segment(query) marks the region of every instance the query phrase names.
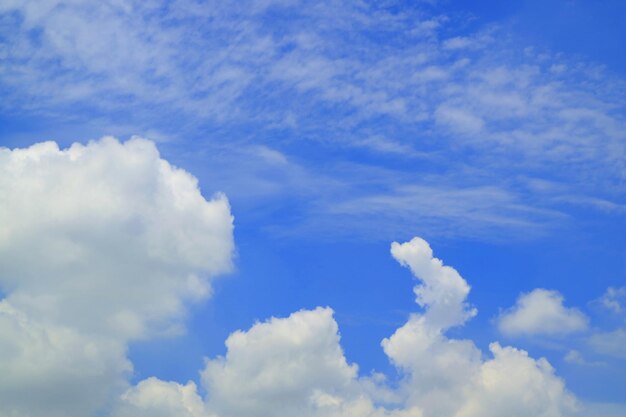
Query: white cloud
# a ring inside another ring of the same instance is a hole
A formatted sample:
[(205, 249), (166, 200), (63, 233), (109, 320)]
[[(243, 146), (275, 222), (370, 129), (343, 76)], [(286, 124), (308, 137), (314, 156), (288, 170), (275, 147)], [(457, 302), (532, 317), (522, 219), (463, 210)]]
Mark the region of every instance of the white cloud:
[(134, 139), (122, 144), (110, 137), (84, 146), (77, 144), (62, 151), (51, 141), (23, 149), (0, 149), (0, 193), (4, 199), (0, 209), (0, 261), (4, 265), (0, 280), (11, 304), (34, 317), (71, 326), (82, 331), (103, 332), (124, 338), (136, 338), (168, 330), (184, 312), (182, 300), (207, 297), (209, 277), (230, 270), (233, 249), (232, 220), (227, 199), (219, 195), (207, 202), (199, 192), (196, 181), (192, 176), (162, 160), (153, 144), (143, 139)]
[(597, 301), (600, 305), (606, 309), (611, 311), (616, 314), (620, 314), (624, 311), (626, 302), (626, 287), (615, 288), (610, 286), (603, 295)]
[(588, 340), (590, 347), (596, 352), (601, 354), (618, 358), (626, 359), (626, 330), (621, 328), (620, 328), (613, 331), (594, 334)]
[[(416, 286), (417, 299), (426, 312), (412, 315), (408, 322), (382, 343), (385, 352), (403, 376), (395, 386), (379, 375), (359, 378), (356, 365), (348, 364), (339, 343), (338, 327), (329, 308), (299, 311), (286, 318), (275, 318), (254, 325), (247, 331), (235, 331), (226, 342), (227, 352), (225, 356), (208, 360), (202, 375), (202, 381), (208, 395), (204, 402), (207, 411), (221, 417), (290, 417), (295, 415), (309, 417), (496, 417), (508, 416), (529, 417), (565, 417), (576, 409), (576, 402), (545, 359), (533, 360), (526, 352), (494, 343), (490, 347), (492, 358), (483, 361), (481, 351), (470, 341), (449, 339), (443, 334), (448, 327), (462, 324), (475, 313), (465, 303), (470, 288), (457, 272), (432, 256), (432, 250), (424, 240), (417, 238), (403, 244), (393, 243), (392, 253), (399, 262), (409, 267), (423, 284)], [(132, 398), (150, 398), (152, 387), (168, 390), (167, 398), (179, 398), (176, 408), (187, 402), (177, 394), (182, 386), (150, 379), (129, 391), (122, 399), (121, 408), (128, 407), (128, 403), (141, 407), (142, 402)], [(201, 410), (194, 386), (187, 385), (197, 409)], [(450, 310), (452, 314), (443, 314), (442, 307)], [(153, 406), (145, 402), (145, 410)]]
[(355, 389), (353, 385), (357, 374), (356, 366), (347, 364), (340, 346), (337, 325), (332, 316), (332, 310), (319, 308), (312, 311), (301, 311), (283, 319), (272, 319), (265, 323), (256, 324), (248, 332), (235, 332), (226, 340), (227, 352), (225, 357), (209, 361), (201, 376), (209, 396), (209, 405), (220, 415), (247, 416), (279, 416), (308, 415), (312, 410), (338, 407), (342, 406), (345, 396)]
[[(623, 115), (611, 110), (620, 108), (621, 81), (607, 74), (598, 77), (591, 65), (550, 56), (543, 60), (530, 50), (523, 62), (514, 60), (507, 51), (523, 48), (505, 40), (497, 30), (480, 30), (472, 34), (443, 39), (458, 21), (417, 8), (402, 8), (401, 14), (362, 3), (317, 2), (314, 8), (302, 1), (229, 2), (199, 4), (195, 1), (179, 0), (174, 2), (104, 1), (90, 7), (75, 1), (50, 1), (36, 7), (24, 2), (4, 2), (0, 8), (6, 18), (6, 41), (19, 47), (5, 48), (7, 56), (0, 80), (7, 88), (7, 102), (12, 108), (55, 107), (83, 101), (92, 106), (114, 109), (120, 105), (144, 103), (176, 109), (195, 120), (258, 119), (274, 125), (289, 115), (312, 121), (322, 137), (337, 140), (345, 134), (336, 127), (355, 122), (340, 111), (335, 118), (327, 113), (338, 104), (352, 108), (358, 121), (377, 115), (391, 116), (391, 123), (409, 128), (419, 120), (418, 132), (431, 129), (433, 121), (465, 135), (444, 135), (446, 144), (470, 141), (492, 161), (500, 156), (494, 145), (512, 150), (527, 164), (548, 160), (566, 161), (585, 159), (615, 175), (606, 162), (623, 158)], [(371, 30), (390, 30), (399, 35), (392, 48), (367, 35)], [(267, 9), (281, 10), (297, 19), (297, 25), (290, 19), (269, 18)], [(265, 113), (257, 115), (259, 91), (263, 91)], [(391, 125), (381, 123), (381, 129), (359, 137), (385, 134)], [(138, 105), (135, 117), (155, 120), (154, 111), (147, 116)], [(313, 107), (321, 109), (326, 123), (320, 123)], [(596, 114), (594, 126), (589, 122), (590, 111)], [(319, 129), (327, 123), (336, 133)], [(414, 30), (424, 25), (430, 29), (424, 31)], [(198, 55), (199, 50), (212, 52)], [(39, 36), (28, 36), (35, 30)]]
[(465, 37), (453, 37), (455, 38), (446, 39), (443, 43), (443, 48), (446, 49), (463, 49), (468, 47), (472, 45), (473, 43), (472, 39)]
[(494, 343), (490, 344), (491, 358), (483, 361), (481, 351), (469, 340), (454, 340), (430, 329), (423, 317), (414, 316), (409, 322), (383, 343), (385, 351), (392, 361), (405, 373), (406, 377), (398, 392), (404, 397), (404, 404), (418, 406), (424, 411), (424, 415), (440, 417), (452, 416), (465, 417), (499, 417), (509, 415), (529, 417), (540, 415), (558, 417), (567, 415), (576, 408), (576, 399), (564, 388), (564, 382), (556, 376), (553, 369), (545, 359), (534, 360), (524, 351)]
[(580, 310), (573, 308), (568, 308), (563, 305), (564, 298), (559, 292), (543, 289), (535, 289), (529, 293), (521, 295), (517, 300), (516, 305), (502, 313), (498, 318), (498, 329), (507, 336), (531, 335), (562, 335), (586, 330), (588, 326), (588, 319)]
[(622, 417), (626, 415), (626, 405), (618, 403), (604, 403), (597, 402), (593, 403), (587, 403), (582, 406), (580, 410), (576, 415), (576, 417), (596, 417), (600, 416), (605, 417)]
[(464, 417), (475, 417), (512, 415), (523, 416), (562, 416), (575, 408), (575, 400), (565, 389), (562, 380), (554, 375), (554, 371), (545, 359), (536, 360), (529, 358), (526, 352), (494, 343), (490, 347), (493, 358), (483, 362), (481, 352), (472, 341), (449, 339), (444, 334), (448, 327), (460, 325), (477, 313), (468, 307), (466, 300), (470, 287), (455, 269), (443, 265), (442, 261), (434, 257), (428, 243), (417, 237), (409, 242), (392, 244), (392, 253), (399, 262), (409, 266), (414, 274), (423, 283), (415, 288), (419, 302), (426, 310), (422, 315), (413, 315), (408, 322), (381, 343), (390, 360), (408, 375), (400, 389), (405, 398), (405, 404), (420, 407), (425, 415), (439, 417), (451, 416)]
[(591, 361), (587, 360), (585, 356), (579, 351), (574, 349), (572, 349), (567, 352), (563, 358), (564, 361), (570, 364), (582, 366), (604, 366), (605, 363), (598, 361)]
[(545, 359), (534, 360), (524, 351), (509, 347), (502, 347), (497, 343), (491, 343), (490, 348), (493, 358), (483, 363), (466, 401), (455, 416), (460, 417), (499, 417), (511, 415), (529, 417), (536, 416), (555, 417), (569, 415), (577, 409), (576, 401), (565, 389), (563, 380), (555, 376), (554, 370)]
[(0, 265), (0, 288), (5, 296), (0, 305), (0, 403), (9, 415), (19, 417), (59, 416), (84, 417), (92, 414), (125, 388), (127, 375), (132, 368), (125, 356), (129, 340), (179, 332), (186, 302), (208, 297), (211, 277), (230, 270), (234, 245), (232, 217), (226, 197), (219, 195), (208, 201), (201, 195), (194, 177), (162, 160), (153, 143), (137, 137), (122, 144), (111, 137), (84, 145), (76, 144), (62, 151), (54, 142), (45, 142), (23, 149), (0, 149)]
[[(256, 416), (349, 417), (423, 417), (418, 410), (386, 411), (375, 407), (373, 403), (367, 396), (358, 379), (356, 366), (348, 364), (339, 343), (337, 324), (332, 317), (333, 311), (328, 308), (319, 308), (309, 311), (299, 311), (286, 318), (273, 318), (265, 322), (256, 324), (247, 331), (236, 331), (226, 340), (227, 354), (223, 357), (208, 360), (201, 379), (207, 392), (206, 402), (201, 401), (193, 382), (183, 386), (150, 378), (142, 382), (122, 396), (116, 417), (152, 415), (149, 411), (161, 412), (163, 417), (180, 415), (197, 417), (210, 415), (252, 417)], [(182, 414), (174, 414), (173, 410), (181, 410)]]
[(473, 378), (481, 369), (481, 353), (470, 340), (451, 340), (444, 336), (441, 329), (429, 323), (426, 316), (413, 315), (405, 325), (400, 328), (389, 338), (382, 341), (383, 349), (393, 364), (399, 368), (406, 377), (398, 392), (404, 404), (420, 407), (426, 416), (448, 416), (458, 412), (464, 401), (464, 392), (471, 387)]
[(440, 124), (449, 128), (458, 133), (465, 134), (478, 134), (483, 128), (485, 124), (483, 119), (467, 110), (457, 107), (453, 107), (445, 104), (438, 107), (435, 112), (435, 120)]
[(394, 242), (391, 247), (391, 254), (401, 265), (409, 267), (412, 272), (423, 283), (414, 288), (417, 303), (426, 309), (425, 320), (439, 330), (444, 330), (452, 326), (460, 325), (476, 314), (476, 310), (469, 308), (465, 302), (466, 298), (470, 291), (470, 287), (454, 268), (444, 265), (440, 259), (434, 258), (432, 250), (426, 241), (420, 238), (414, 238), (409, 242), (401, 244)]
[(0, 301), (0, 402), (3, 416), (28, 417), (78, 417), (89, 416), (100, 406), (108, 401), (112, 393), (119, 391), (125, 387), (125, 378), (133, 368), (125, 357), (125, 345), (104, 337), (84, 335), (71, 328), (57, 325), (44, 324), (32, 319), (12, 306), (6, 301)]
[(569, 363), (575, 364), (584, 365), (587, 363), (583, 356), (579, 351), (575, 350), (569, 350), (565, 356), (564, 355), (564, 360)]
[(113, 417), (213, 417), (206, 409), (205, 405), (197, 391), (196, 385), (191, 381), (184, 385), (173, 382), (166, 382), (153, 378), (148, 378), (122, 395), (121, 404), (113, 413)]
[[(485, 187), (460, 187), (450, 184), (414, 179), (411, 185), (394, 187), (364, 195), (357, 190), (340, 198), (322, 202), (314, 214), (315, 218), (300, 228), (310, 233), (320, 229), (328, 230), (327, 234), (347, 233), (346, 229), (363, 237), (371, 239), (393, 238), (399, 236), (411, 237), (406, 232), (414, 229), (425, 230), (434, 235), (450, 237), (464, 236), (477, 239), (498, 240), (495, 230), (524, 230), (524, 236), (536, 236), (544, 233), (548, 223), (555, 224), (563, 219), (563, 215), (554, 211), (541, 209), (525, 205), (516, 195), (503, 188), (491, 186)], [(369, 184), (375, 184), (384, 189), (386, 183), (398, 183), (409, 182), (410, 178), (402, 178), (402, 173), (381, 170), (373, 175), (365, 177)], [(370, 228), (358, 228), (374, 218), (381, 229), (374, 231)], [(361, 180), (357, 176), (353, 182)]]

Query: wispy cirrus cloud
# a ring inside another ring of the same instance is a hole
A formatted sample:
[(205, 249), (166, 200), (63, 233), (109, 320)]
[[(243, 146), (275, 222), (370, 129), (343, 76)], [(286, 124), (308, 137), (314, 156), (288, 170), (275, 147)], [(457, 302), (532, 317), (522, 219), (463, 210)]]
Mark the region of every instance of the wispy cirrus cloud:
[[(202, 2), (180, 0), (173, 2), (105, 2), (97, 3), (50, 1), (36, 7), (30, 3), (6, 2), (2, 5), (3, 49), (0, 79), (5, 109), (13, 113), (35, 112), (48, 117), (93, 123), (95, 113), (104, 125), (126, 125), (132, 133), (158, 131), (176, 141), (200, 148), (207, 142), (218, 142), (225, 146), (266, 146), (298, 159), (303, 168), (322, 182), (329, 176), (325, 155), (331, 154), (331, 164), (355, 160), (340, 150), (351, 148), (372, 156), (392, 159), (366, 161), (370, 171), (404, 165), (401, 171), (427, 175), (443, 170), (447, 171), (439, 184), (417, 182), (401, 172), (387, 185), (386, 199), (396, 198), (398, 206), (410, 187), (431, 187), (444, 194), (453, 180), (460, 189), (501, 188), (510, 198), (501, 206), (498, 197), (482, 214), (483, 219), (496, 210), (511, 213), (509, 200), (531, 209), (526, 213), (568, 211), (560, 202), (606, 201), (608, 205), (623, 206), (625, 122), (625, 81), (595, 65), (531, 48), (495, 25), (469, 31), (463, 28), (464, 18), (438, 12), (437, 6), (390, 7), (369, 3), (318, 2), (314, 5), (294, 1)], [(557, 195), (523, 192), (501, 180), (521, 176), (534, 177), (563, 184)], [(300, 154), (288, 144), (305, 141), (324, 147), (319, 157)], [(366, 176), (352, 179), (350, 199), (380, 199), (380, 190), (373, 187), (364, 196), (355, 191)], [(510, 222), (542, 224), (520, 209)], [(428, 160), (409, 167), (396, 161), (409, 158)], [(476, 216), (477, 205), (469, 204), (466, 216)], [(394, 216), (397, 227), (404, 216)], [(399, 185), (399, 177), (412, 179)], [(278, 181), (269, 174), (266, 183)], [(454, 206), (441, 212), (455, 213)], [(244, 156), (235, 166), (247, 163)], [(309, 209), (303, 218), (318, 211)]]

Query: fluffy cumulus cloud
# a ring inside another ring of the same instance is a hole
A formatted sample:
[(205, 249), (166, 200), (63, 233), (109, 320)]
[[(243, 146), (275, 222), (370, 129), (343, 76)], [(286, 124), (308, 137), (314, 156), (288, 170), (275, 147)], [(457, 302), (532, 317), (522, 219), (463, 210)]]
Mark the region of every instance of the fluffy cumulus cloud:
[[(210, 403), (221, 415), (274, 416), (308, 415), (308, 409), (328, 407), (341, 402), (341, 397), (336, 397), (349, 391), (357, 373), (356, 367), (348, 364), (339, 345), (338, 329), (330, 309), (319, 308), (312, 311), (301, 311), (285, 319), (273, 319), (268, 322), (255, 325), (247, 332), (235, 332), (226, 340), (227, 355), (208, 362), (202, 376), (210, 398)], [(276, 404), (280, 404), (280, 410), (276, 410)]]
[[(208, 360), (200, 378), (208, 394), (203, 402), (192, 383), (183, 386), (150, 378), (142, 382), (123, 395), (118, 416), (151, 416), (156, 404), (163, 404), (170, 413), (163, 416), (261, 416), (298, 416), (309, 417), (352, 416), (356, 417), (377, 416), (422, 417), (417, 409), (412, 415), (402, 411), (389, 413), (375, 408), (374, 404), (366, 395), (357, 376), (357, 366), (347, 362), (339, 343), (338, 327), (330, 308), (319, 308), (309, 311), (299, 311), (286, 318), (273, 318), (265, 322), (256, 324), (247, 331), (236, 331), (226, 341), (227, 355)], [(181, 415), (173, 412), (180, 409), (188, 410)]]
[[(536, 360), (529, 358), (526, 352), (494, 343), (490, 347), (492, 358), (484, 362), (482, 352), (469, 340), (450, 339), (444, 333), (451, 327), (461, 325), (476, 312), (465, 303), (470, 287), (457, 271), (433, 257), (431, 248), (423, 239), (416, 238), (408, 243), (392, 245), (392, 253), (396, 259), (410, 267), (415, 276), (423, 282), (415, 288), (420, 303), (420, 294), (426, 290), (438, 296), (420, 304), (426, 309), (423, 314), (414, 314), (407, 323), (382, 343), (386, 353), (405, 375), (404, 382), (400, 389), (407, 405), (422, 407), (426, 416), (476, 417), (513, 415), (520, 416), (563, 416), (575, 408), (574, 398), (565, 390), (562, 380), (554, 375), (554, 371), (545, 359)], [(440, 311), (450, 311), (449, 320), (440, 320)]]
[(423, 312), (413, 314), (408, 322), (382, 343), (383, 349), (398, 370), (400, 378), (393, 384), (380, 375), (360, 378), (357, 366), (348, 362), (341, 349), (338, 327), (329, 308), (299, 311), (286, 318), (275, 318), (256, 324), (246, 331), (233, 332), (226, 342), (227, 351), (225, 356), (207, 360), (201, 379), (207, 394), (203, 399), (192, 382), (185, 385), (149, 379), (130, 389), (122, 398), (119, 415), (162, 415), (146, 413), (155, 405), (163, 403), (171, 411), (168, 415), (248, 417), (252, 416), (361, 417), (536, 417), (562, 417), (574, 412), (577, 403), (546, 359), (535, 360), (522, 350), (494, 343), (490, 345), (491, 356), (486, 359), (472, 341), (449, 339), (444, 333), (451, 327), (461, 325), (476, 313), (465, 301), (470, 287), (457, 271), (435, 258), (428, 243), (418, 237), (408, 243), (392, 245), (392, 255), (402, 264), (408, 266), (420, 281), (414, 290)]
[(552, 417), (568, 415), (576, 409), (575, 399), (565, 391), (563, 381), (554, 375), (554, 370), (545, 359), (534, 360), (524, 351), (509, 347), (501, 347), (498, 343), (489, 345), (493, 358), (483, 363), (478, 374), (473, 376), (474, 380), (472, 386), (466, 394), (466, 399), (460, 408), (454, 415), (458, 417), (471, 417), (532, 416)]
[(201, 195), (194, 177), (162, 160), (152, 142), (136, 138), (122, 143), (110, 137), (86, 145), (76, 144), (62, 151), (54, 142), (41, 143), (25, 149), (0, 149), (0, 289), (5, 296), (0, 303), (0, 404), (9, 416), (89, 416), (125, 385), (126, 375), (132, 368), (125, 356), (127, 343), (131, 340), (179, 332), (185, 302), (209, 295), (209, 278), (230, 269), (233, 249), (232, 218), (226, 197), (219, 195), (208, 201)]
[(168, 331), (173, 318), (183, 312), (181, 301), (186, 297), (203, 297), (209, 290), (205, 277), (229, 270), (233, 248), (231, 216), (227, 200), (222, 195), (207, 203), (200, 193), (195, 179), (183, 170), (176, 169), (160, 158), (155, 146), (147, 140), (134, 139), (122, 144), (110, 137), (86, 146), (76, 144), (63, 151), (52, 141), (22, 149), (0, 151), (0, 193), (3, 197), (0, 213), (2, 224), (0, 235), (0, 261), (3, 266), (0, 283), (8, 294), (7, 301), (30, 314), (87, 331), (99, 331), (126, 338), (142, 337), (156, 331)]
[(543, 289), (535, 289), (529, 293), (520, 295), (515, 306), (501, 314), (498, 320), (499, 331), (508, 336), (529, 335), (562, 335), (585, 330), (588, 325), (588, 319), (582, 312), (574, 308), (568, 308), (563, 305), (564, 299), (560, 292)]
[(434, 258), (432, 250), (426, 241), (419, 238), (415, 238), (409, 242), (404, 244), (394, 242), (391, 247), (391, 254), (399, 263), (410, 268), (412, 272), (422, 283), (414, 288), (417, 303), (426, 309), (425, 315), (426, 321), (441, 329), (462, 324), (469, 318), (476, 314), (476, 310), (468, 307), (465, 301), (471, 288), (455, 269), (444, 265), (440, 259)]

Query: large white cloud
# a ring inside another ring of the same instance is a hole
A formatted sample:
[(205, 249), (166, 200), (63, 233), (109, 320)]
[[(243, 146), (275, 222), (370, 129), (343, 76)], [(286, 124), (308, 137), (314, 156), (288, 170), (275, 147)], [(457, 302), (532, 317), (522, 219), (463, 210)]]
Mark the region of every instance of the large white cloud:
[(122, 144), (111, 137), (85, 145), (76, 144), (63, 151), (53, 142), (42, 143), (25, 149), (0, 149), (0, 262), (3, 266), (0, 284), (13, 305), (39, 318), (66, 324), (85, 331), (105, 332), (125, 338), (143, 337), (154, 331), (167, 331), (172, 319), (183, 312), (182, 299), (204, 297), (208, 294), (207, 277), (230, 269), (233, 248), (232, 221), (227, 200), (221, 195), (207, 202), (199, 191), (195, 178), (161, 159), (154, 145), (146, 140), (134, 139)]
[(355, 397), (357, 367), (347, 363), (339, 343), (338, 328), (330, 309), (319, 308), (312, 311), (301, 311), (283, 319), (273, 319), (265, 323), (256, 324), (248, 332), (235, 332), (226, 340), (227, 356), (209, 361), (201, 377), (209, 394), (209, 405), (223, 416), (308, 416), (328, 413), (343, 405), (346, 397)]
[(178, 331), (186, 301), (208, 296), (210, 277), (229, 270), (234, 246), (232, 217), (226, 197), (219, 195), (207, 202), (200, 192), (194, 177), (162, 160), (152, 142), (138, 138), (122, 143), (110, 137), (84, 145), (76, 144), (62, 151), (54, 142), (41, 143), (25, 149), (0, 149), (0, 290), (5, 296), (0, 305), (0, 414), (18, 417), (60, 416), (85, 417), (107, 403), (109, 398), (125, 388), (126, 375), (132, 368), (125, 355), (129, 340)]
[[(275, 318), (254, 325), (247, 331), (235, 331), (226, 342), (227, 352), (225, 356), (208, 360), (201, 376), (207, 394), (201, 414), (187, 414), (195, 417), (213, 413), (220, 417), (286, 417), (295, 415), (305, 417), (538, 417), (562, 417), (574, 412), (577, 403), (545, 359), (534, 360), (524, 351), (494, 343), (490, 345), (491, 357), (485, 360), (481, 352), (471, 341), (450, 339), (444, 333), (449, 327), (461, 325), (476, 312), (466, 302), (469, 286), (458, 272), (434, 258), (430, 246), (422, 239), (416, 238), (408, 243), (392, 245), (392, 254), (402, 265), (408, 265), (421, 282), (415, 290), (424, 313), (412, 315), (408, 322), (382, 343), (385, 352), (399, 371), (401, 379), (390, 384), (380, 375), (359, 378), (356, 365), (348, 363), (341, 348), (337, 325), (329, 308), (299, 311), (286, 318)], [(179, 394), (183, 389), (194, 393), (193, 402), (198, 405), (201, 398), (193, 387), (149, 379), (128, 391), (120, 405), (121, 410), (135, 409), (135, 416), (142, 416), (152, 405), (143, 405), (137, 398), (148, 398), (157, 390), (168, 390), (163, 398), (180, 398), (177, 407), (189, 402)], [(162, 415), (174, 417), (175, 413)]]
[(511, 336), (524, 335), (561, 335), (585, 330), (588, 325), (588, 319), (582, 312), (574, 308), (568, 308), (563, 305), (564, 298), (559, 292), (543, 289), (535, 289), (529, 293), (520, 295), (515, 306), (501, 314), (498, 320), (498, 328), (503, 334)]

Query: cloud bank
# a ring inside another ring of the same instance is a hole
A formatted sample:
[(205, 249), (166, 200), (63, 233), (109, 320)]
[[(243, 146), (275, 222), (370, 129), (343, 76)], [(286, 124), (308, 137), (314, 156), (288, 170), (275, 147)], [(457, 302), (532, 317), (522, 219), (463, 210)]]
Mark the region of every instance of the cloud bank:
[(488, 359), (470, 340), (449, 339), (445, 333), (449, 328), (463, 324), (477, 312), (465, 302), (470, 287), (457, 271), (435, 258), (427, 242), (417, 237), (409, 242), (392, 244), (391, 254), (403, 265), (408, 266), (420, 282), (414, 289), (423, 312), (412, 314), (407, 323), (382, 342), (382, 347), (401, 376), (395, 385), (382, 375), (359, 376), (357, 364), (350, 364), (343, 354), (337, 325), (330, 307), (299, 311), (285, 318), (274, 318), (254, 325), (246, 331), (236, 331), (226, 340), (226, 355), (207, 360), (200, 377), (207, 394), (204, 398), (191, 381), (185, 385), (150, 378), (131, 388), (124, 396), (115, 415), (119, 417), (155, 415), (154, 405), (164, 403), (170, 412), (158, 416), (175, 416), (175, 410), (187, 410), (179, 415), (246, 417), (256, 416), (357, 417), (473, 417), (532, 416), (555, 417), (570, 415), (576, 408), (576, 402), (545, 358), (536, 360), (521, 350), (492, 342)]

